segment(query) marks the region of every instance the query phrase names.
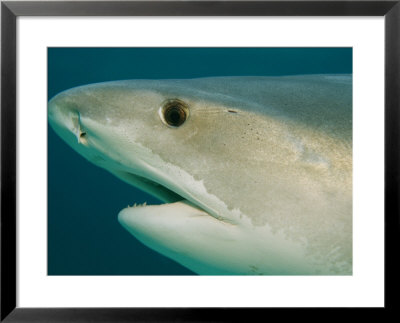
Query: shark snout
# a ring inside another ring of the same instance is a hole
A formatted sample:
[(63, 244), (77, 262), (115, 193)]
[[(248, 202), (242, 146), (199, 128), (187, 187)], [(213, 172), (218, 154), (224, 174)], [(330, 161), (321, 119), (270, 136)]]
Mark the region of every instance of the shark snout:
[(96, 117), (95, 112), (102, 109), (98, 105), (94, 108), (96, 102), (90, 94), (83, 89), (72, 89), (61, 93), (51, 99), (48, 103), (48, 119), (51, 126), (56, 133), (70, 146), (85, 158), (99, 166), (103, 166), (106, 161), (105, 156), (110, 147), (104, 149), (102, 140), (107, 136), (107, 131), (103, 131), (103, 124), (92, 120), (93, 115)]
[(68, 132), (76, 137), (77, 142), (81, 144), (86, 144), (87, 132), (84, 128), (81, 121), (81, 113), (77, 105), (71, 104), (62, 97), (58, 97), (58, 96), (49, 101), (48, 108), (49, 120), (54, 129), (57, 133), (61, 133), (63, 138)]

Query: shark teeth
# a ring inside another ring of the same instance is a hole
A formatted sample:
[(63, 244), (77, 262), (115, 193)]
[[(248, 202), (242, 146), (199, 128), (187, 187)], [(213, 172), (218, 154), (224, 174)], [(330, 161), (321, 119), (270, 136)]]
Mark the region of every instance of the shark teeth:
[(134, 203), (132, 206), (128, 205), (127, 208), (129, 208), (142, 207), (147, 206), (147, 202), (142, 203), (144, 204)]

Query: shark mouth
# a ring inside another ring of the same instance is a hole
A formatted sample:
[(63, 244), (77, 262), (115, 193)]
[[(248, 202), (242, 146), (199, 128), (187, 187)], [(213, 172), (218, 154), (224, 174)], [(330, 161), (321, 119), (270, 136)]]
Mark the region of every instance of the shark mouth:
[[(155, 197), (163, 202), (168, 204), (182, 201), (186, 204), (210, 215), (216, 218), (219, 218), (203, 208), (199, 203), (186, 198), (173, 191), (159, 183), (139, 175), (132, 173), (124, 171), (116, 171), (112, 171), (113, 174), (129, 184)], [(148, 204), (144, 203), (143, 205), (136, 205), (139, 206), (145, 206)]]
[[(226, 223), (233, 224), (237, 223), (231, 219), (229, 219), (218, 214), (214, 208), (204, 203), (189, 193), (185, 197), (167, 187), (155, 181), (125, 170), (113, 170), (112, 173), (120, 179), (137, 188), (160, 200), (165, 204), (172, 204), (178, 202), (183, 202), (187, 207), (191, 207), (194, 210), (200, 211), (201, 214), (210, 216), (213, 218)], [(135, 205), (143, 207), (150, 206), (146, 203), (142, 205)]]
[(144, 177), (131, 173), (123, 171), (114, 171), (113, 173), (118, 177), (128, 183), (157, 198), (163, 202), (168, 203), (173, 203), (179, 201), (185, 200), (185, 198), (171, 190), (160, 184)]

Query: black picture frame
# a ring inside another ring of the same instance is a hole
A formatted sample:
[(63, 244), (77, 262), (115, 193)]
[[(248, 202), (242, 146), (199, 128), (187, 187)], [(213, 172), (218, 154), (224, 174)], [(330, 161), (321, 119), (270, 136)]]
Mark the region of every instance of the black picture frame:
[[(81, 1), (47, 1), (43, 2), (5, 1), (1, 2), (1, 318), (1, 322), (116, 322), (209, 321), (218, 322), (249, 321), (268, 318), (265, 311), (281, 312), (287, 308), (276, 309), (266, 308), (259, 309), (227, 308), (63, 308), (16, 308), (17, 293), (16, 278), (16, 184), (16, 43), (17, 39), (16, 20), (18, 16), (384, 16), (385, 22), (385, 259), (385, 307), (365, 311), (372, 320), (374, 315), (381, 315), (397, 309), (396, 298), (399, 281), (396, 264), (399, 253), (399, 184), (400, 174), (399, 119), (400, 95), (400, 1), (324, 1), (315, 1)], [(337, 309), (323, 309), (327, 312), (321, 315), (335, 315)], [(348, 313), (358, 309), (347, 309)], [(302, 309), (289, 309), (296, 312)]]

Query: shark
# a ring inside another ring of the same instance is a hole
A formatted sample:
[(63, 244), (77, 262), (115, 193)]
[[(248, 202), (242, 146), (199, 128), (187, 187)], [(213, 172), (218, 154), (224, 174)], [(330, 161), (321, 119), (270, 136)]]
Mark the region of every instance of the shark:
[(59, 93), (48, 102), (48, 120), (55, 132), (78, 153), (95, 165), (105, 169), (124, 181), (156, 197), (162, 202), (158, 205), (135, 205), (126, 207), (119, 212), (118, 220), (124, 228), (142, 243), (199, 274), (206, 275), (352, 275), (352, 75), (295, 75), (291, 76), (268, 76), (209, 77), (193, 79), (141, 80), (112, 81), (80, 86)]

